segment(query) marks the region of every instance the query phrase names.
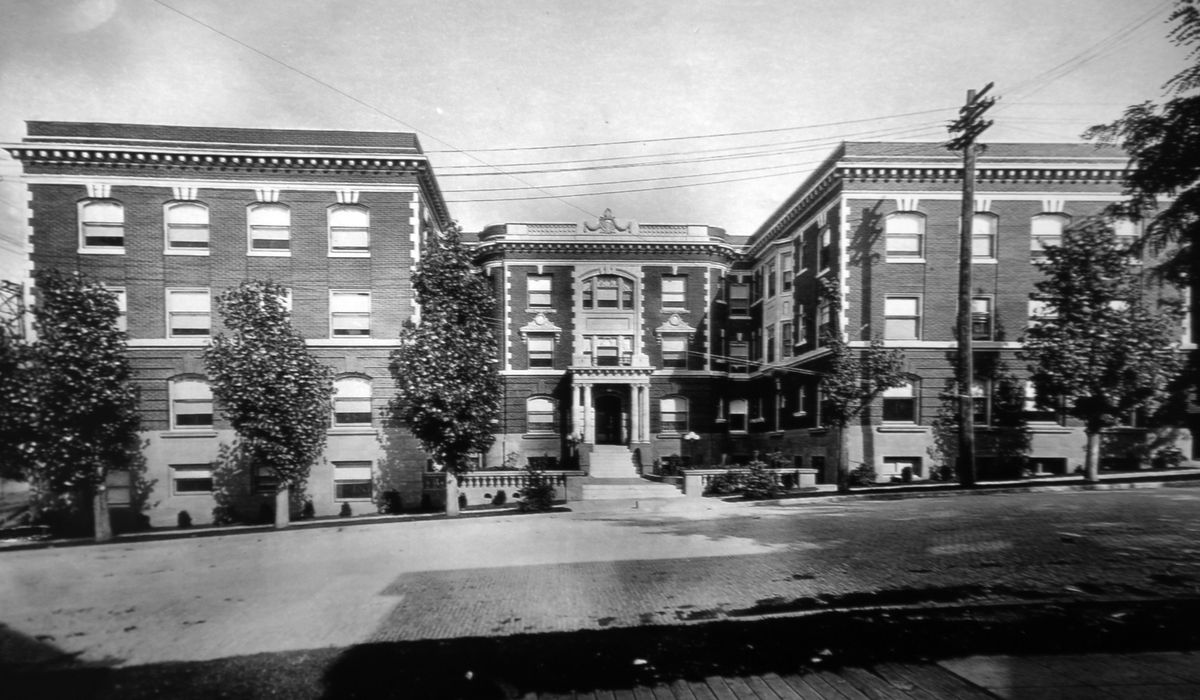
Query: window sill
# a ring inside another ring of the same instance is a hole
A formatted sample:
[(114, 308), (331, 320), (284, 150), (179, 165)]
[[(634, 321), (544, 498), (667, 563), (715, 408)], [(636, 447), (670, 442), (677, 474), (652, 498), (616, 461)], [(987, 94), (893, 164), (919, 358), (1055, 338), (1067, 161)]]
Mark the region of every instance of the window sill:
[(681, 432), (662, 432), (655, 435), (661, 439), (680, 439), (686, 434)]
[(793, 418), (794, 417), (803, 417), (807, 415), (808, 414), (804, 411), (799, 411), (801, 412), (796, 412), (792, 413)]
[(375, 435), (377, 432), (373, 426), (364, 426), (358, 426), (332, 427), (327, 430), (327, 435)]
[(213, 496), (213, 492), (209, 491), (210, 492), (190, 492), (182, 493), (176, 492), (171, 494), (172, 498), (206, 497), (210, 498)]
[(371, 255), (370, 251), (348, 251), (338, 252), (330, 251), (327, 257), (334, 258), (370, 258)]
[(210, 250), (206, 248), (206, 249), (164, 249), (164, 255), (173, 256), (210, 256)]
[(899, 258), (893, 257), (887, 257), (884, 262), (889, 263), (912, 264), (923, 264), (927, 262), (924, 258), (911, 258), (903, 257)]
[(922, 426), (915, 423), (896, 423), (894, 424), (881, 424), (876, 428), (877, 432), (884, 433), (923, 433), (927, 430)]
[(821, 269), (816, 275), (817, 278), (824, 276), (828, 273), (830, 272), (830, 268), (826, 267), (826, 268)]
[(523, 434), (522, 437), (528, 439), (558, 439), (559, 435), (554, 432), (532, 432)]
[(123, 255), (127, 252), (124, 247), (96, 248), (81, 247), (76, 251), (80, 254), (99, 255)]
[(175, 430), (165, 431), (160, 433), (160, 437), (164, 439), (197, 438), (216, 438), (218, 434), (215, 430), (181, 430), (177, 429)]
[(336, 503), (373, 503), (374, 499), (369, 497), (367, 498), (335, 498), (334, 501)]
[(691, 313), (688, 309), (681, 307), (665, 307), (665, 306), (661, 308), (661, 313), (667, 314), (670, 313), (684, 314)]
[(992, 258), (972, 258), (972, 264), (998, 264), (998, 259)]
[(247, 252), (247, 256), (256, 257), (291, 257), (291, 250), (283, 251), (250, 250)]
[(525, 309), (525, 313), (544, 313), (554, 313), (557, 311), (554, 307), (548, 306), (543, 307), (539, 306), (530, 306)]
[(1030, 433), (1045, 434), (1069, 434), (1073, 432), (1073, 429), (1054, 423), (1026, 423)]

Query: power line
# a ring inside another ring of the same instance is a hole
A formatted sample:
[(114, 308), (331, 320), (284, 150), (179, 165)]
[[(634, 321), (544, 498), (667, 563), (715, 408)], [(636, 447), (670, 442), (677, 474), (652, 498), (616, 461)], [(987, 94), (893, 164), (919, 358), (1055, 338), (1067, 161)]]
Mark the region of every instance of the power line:
[[(828, 127), (938, 113), (954, 109), (954, 106), (883, 116), (777, 128), (685, 136), (624, 140), (600, 142), (517, 147), (499, 147), (472, 149), (468, 152), (502, 152), (550, 150), (618, 145), (626, 145), (717, 138), (773, 133)], [(427, 153), (468, 153), (457, 149), (453, 151), (440, 151), (432, 150)]]

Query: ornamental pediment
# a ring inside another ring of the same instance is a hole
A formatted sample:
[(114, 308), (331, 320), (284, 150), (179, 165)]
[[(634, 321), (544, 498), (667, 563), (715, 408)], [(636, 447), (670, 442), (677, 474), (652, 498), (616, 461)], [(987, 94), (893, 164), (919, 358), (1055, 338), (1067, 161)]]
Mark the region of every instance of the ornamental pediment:
[(529, 323), (519, 329), (520, 334), (527, 338), (530, 333), (554, 333), (556, 340), (562, 332), (562, 328), (557, 325), (543, 313), (538, 313)]
[(672, 314), (664, 323), (655, 329), (655, 334), (660, 340), (664, 334), (686, 334), (690, 335), (696, 332), (696, 328), (687, 323), (679, 314)]

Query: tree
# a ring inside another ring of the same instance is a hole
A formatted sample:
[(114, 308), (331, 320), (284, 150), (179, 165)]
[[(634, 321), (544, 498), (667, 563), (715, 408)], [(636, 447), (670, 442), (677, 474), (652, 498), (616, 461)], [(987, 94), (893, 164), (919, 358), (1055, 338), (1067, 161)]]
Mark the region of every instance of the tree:
[(284, 302), (286, 289), (270, 281), (249, 281), (223, 292), (215, 302), (229, 335), (218, 334), (203, 353), (215, 400), (219, 402), (222, 412), (238, 436), (237, 459), (271, 471), (277, 479), (275, 526), (284, 527), (289, 521), (289, 491), (304, 489), (311, 466), (324, 450), (331, 415), (332, 369), (318, 361), (309, 351), (302, 336), (293, 328)]
[(1168, 386), (1181, 367), (1177, 347), (1180, 331), (1178, 309), (1148, 298), (1139, 266), (1131, 263), (1128, 249), (1119, 244), (1107, 222), (1093, 218), (1065, 231), (1060, 246), (1048, 247), (1041, 267), (1046, 276), (1035, 285), (1048, 309), (1048, 316), (1029, 328), (1019, 357), (1028, 362), (1039, 401), (1044, 405), (1060, 404), (1066, 412), (1083, 422), (1087, 441), (1085, 472), (1089, 482), (1098, 478), (1101, 432), (1124, 416), (1140, 410), (1153, 411), (1169, 396)]
[(496, 345), (492, 311), (494, 300), (485, 280), (475, 270), (461, 242), (457, 224), (452, 224), (443, 236), (430, 236), (412, 282), (420, 310), (420, 322), (401, 330), (401, 346), (391, 354), (390, 369), (396, 385), (396, 394), (389, 404), (393, 418), (406, 424), (421, 446), (445, 472), (447, 483), (447, 513), (457, 512), (456, 477), (468, 469), (468, 454), (486, 451), (494, 439), (495, 420), (499, 412), (500, 381), (495, 363)]
[[(904, 370), (904, 355), (900, 350), (886, 349), (878, 338), (872, 339), (868, 348), (862, 351), (850, 347), (838, 332), (826, 332), (821, 341), (829, 351), (827, 369), (819, 381), (823, 400), (822, 414), (826, 423), (834, 430), (835, 458), (839, 492), (849, 491), (850, 474), (846, 443), (846, 427), (888, 389), (905, 385), (912, 380)], [(834, 283), (827, 282), (821, 294), (836, 318), (840, 308), (840, 295)]]
[(1167, 36), (1177, 46), (1189, 48), (1190, 65), (1163, 85), (1167, 99), (1160, 104), (1148, 101), (1128, 108), (1119, 120), (1092, 127), (1083, 136), (1101, 143), (1119, 145), (1128, 153), (1134, 165), (1126, 180), (1128, 200), (1112, 207), (1111, 214), (1146, 222), (1144, 239), (1152, 248), (1169, 250), (1158, 270), (1166, 279), (1190, 289), (1192, 308), (1198, 303), (1196, 285), (1200, 277), (1200, 143), (1200, 0), (1178, 0), (1169, 20), (1175, 24)]
[(138, 397), (132, 382), (125, 335), (117, 326), (119, 311), (115, 295), (82, 274), (46, 270), (35, 275), (39, 299), (34, 309), (35, 341), (21, 354), (24, 371), (20, 373), (26, 393), (8, 406), (23, 409), (10, 426), (23, 433), (14, 456), (30, 481), (39, 518), (68, 516), (83, 509), (90, 500), (95, 540), (104, 541), (112, 538), (106, 487), (109, 472), (120, 470), (135, 472), (144, 469), (140, 451)]
[(31, 421), (32, 412), (37, 403), (33, 385), (32, 348), (18, 332), (20, 318), (16, 324), (0, 323), (0, 455), (4, 455), (4, 459), (0, 460), (0, 478), (25, 482), (31, 470), (28, 443), (32, 428)]

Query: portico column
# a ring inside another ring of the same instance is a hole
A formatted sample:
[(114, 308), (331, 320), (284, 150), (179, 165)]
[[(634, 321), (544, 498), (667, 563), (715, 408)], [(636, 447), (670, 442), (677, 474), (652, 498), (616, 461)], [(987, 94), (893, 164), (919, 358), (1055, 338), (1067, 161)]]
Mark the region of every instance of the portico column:
[(642, 405), (643, 425), (644, 429), (642, 442), (650, 442), (650, 407), (649, 384), (642, 386)]
[(641, 419), (638, 400), (639, 396), (638, 392), (639, 387), (635, 385), (631, 385), (630, 390), (630, 431), (629, 442), (634, 443), (639, 442)]
[(582, 436), (584, 432), (584, 403), (583, 398), (584, 394), (582, 385), (575, 384), (572, 388), (572, 435)]
[(584, 403), (583, 407), (585, 427), (584, 432), (584, 441), (589, 444), (595, 444), (595, 430), (593, 412), (593, 386), (585, 383), (584, 388)]

